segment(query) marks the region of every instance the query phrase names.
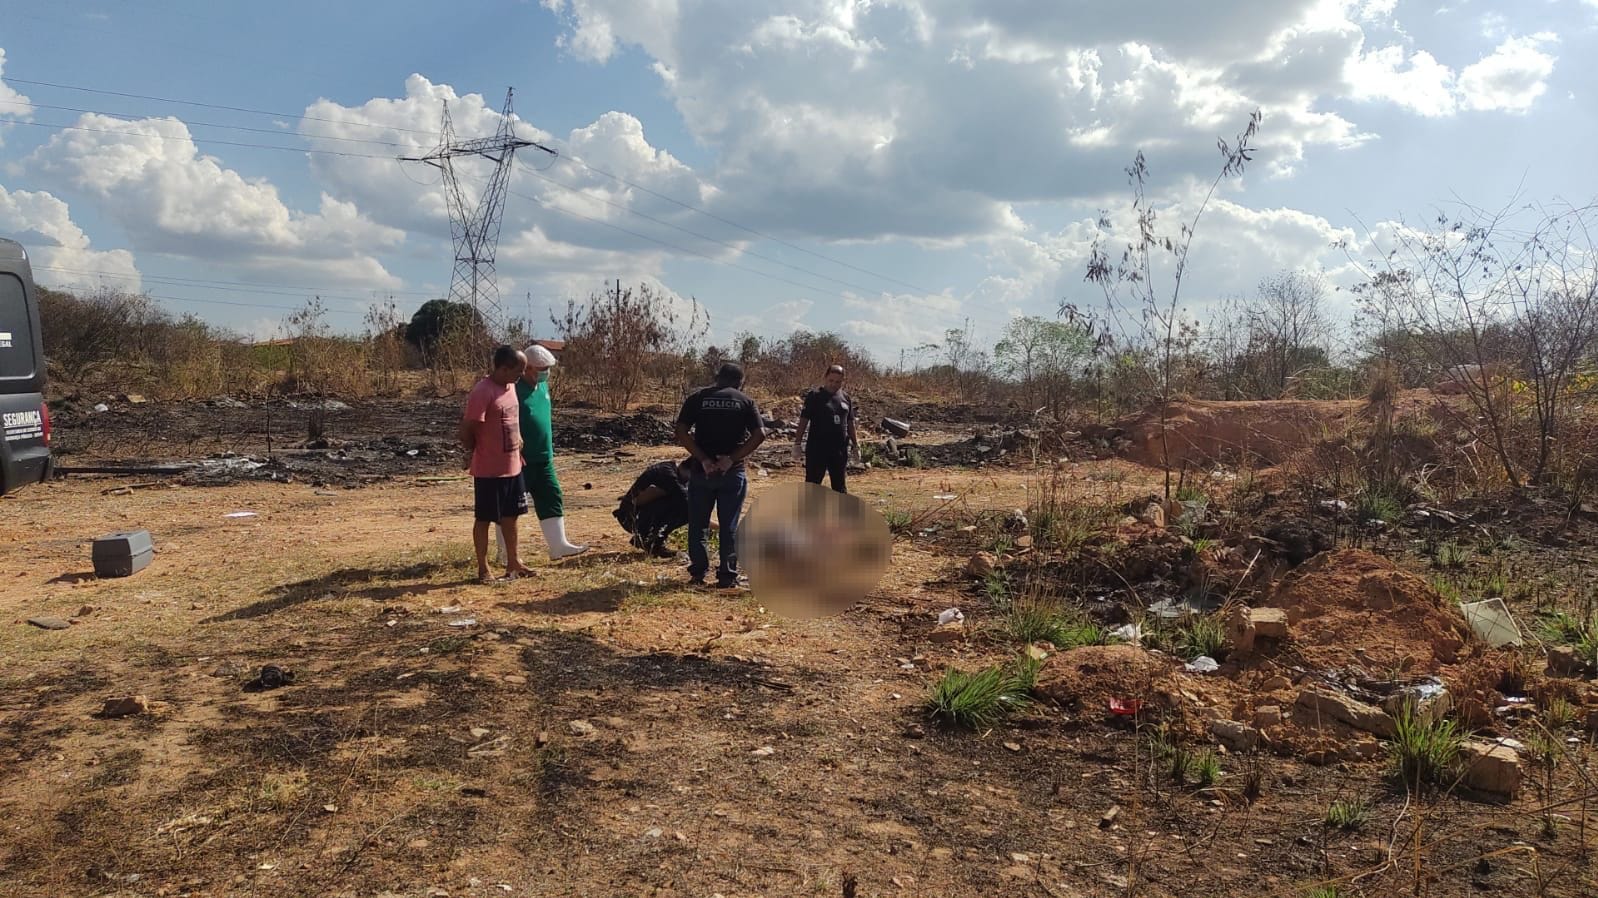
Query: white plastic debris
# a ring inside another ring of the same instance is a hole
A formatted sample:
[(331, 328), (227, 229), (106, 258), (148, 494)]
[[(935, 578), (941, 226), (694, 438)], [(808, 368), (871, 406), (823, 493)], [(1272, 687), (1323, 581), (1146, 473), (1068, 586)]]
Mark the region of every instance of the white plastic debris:
[(257, 516), (257, 513), (252, 511), (236, 511), (222, 515), (224, 518), (235, 519), (249, 518)]
[(1211, 673), (1219, 670), (1219, 664), (1215, 659), (1207, 655), (1203, 655), (1196, 658), (1184, 666), (1185, 671), (1196, 673)]
[(1484, 601), (1460, 604), (1461, 611), (1474, 632), (1484, 641), (1495, 648), (1507, 645), (1520, 646), (1523, 641), (1517, 624), (1501, 598), (1491, 598)]
[(477, 622), (475, 618), (462, 618), (448, 622), (448, 626), (455, 628), (466, 628), (476, 626)]
[(958, 498), (958, 496), (954, 494), (936, 494), (931, 497), (935, 500), (944, 501), (954, 500)]
[(939, 626), (964, 620), (963, 612), (957, 608), (949, 608), (939, 614), (938, 619)]
[(94, 405), (93, 409), (96, 413), (104, 413), (109, 411), (108, 405), (102, 403)]
[(1109, 635), (1114, 639), (1120, 640), (1125, 642), (1136, 643), (1141, 642), (1142, 637), (1142, 633), (1140, 625), (1134, 623), (1121, 626), (1111, 631)]

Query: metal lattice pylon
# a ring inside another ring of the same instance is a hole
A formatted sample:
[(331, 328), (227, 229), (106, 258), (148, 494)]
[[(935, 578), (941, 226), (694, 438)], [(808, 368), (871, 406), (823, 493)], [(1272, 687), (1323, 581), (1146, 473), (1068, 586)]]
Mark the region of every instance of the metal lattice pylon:
[[(514, 136), (512, 124), (513, 89), (508, 89), (499, 125), (493, 137), (456, 141), (447, 101), (443, 107), (440, 144), (426, 156), (400, 157), (401, 161), (423, 162), (442, 171), (455, 255), (449, 294), (450, 301), (470, 304), (493, 336), (503, 334), (506, 324), (500, 303), (495, 270), (495, 258), (511, 169), (517, 149), (533, 148), (555, 156), (555, 151), (536, 142)], [(464, 157), (479, 157), (493, 163), (493, 171), (473, 204), (454, 163)]]

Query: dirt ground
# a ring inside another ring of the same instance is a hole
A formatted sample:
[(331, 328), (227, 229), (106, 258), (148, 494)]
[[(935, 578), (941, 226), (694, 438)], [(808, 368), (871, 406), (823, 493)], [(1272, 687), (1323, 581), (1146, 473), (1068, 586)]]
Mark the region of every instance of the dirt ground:
[[(1507, 806), (1445, 795), (1417, 807), (1383, 785), (1381, 759), (1312, 764), (1294, 757), (1222, 754), (1227, 775), (1213, 788), (1143, 787), (1144, 741), (1095, 705), (1040, 704), (987, 733), (944, 730), (928, 719), (922, 703), (940, 672), (1014, 657), (962, 568), (979, 545), (958, 524), (1026, 507), (1039, 475), (1010, 467), (869, 470), (851, 482), (866, 501), (914, 522), (896, 538), (890, 572), (866, 602), (837, 617), (795, 623), (765, 614), (756, 595), (688, 589), (680, 562), (643, 559), (609, 516), (615, 498), (649, 459), (673, 456), (665, 447), (628, 445), (562, 456), (570, 533), (595, 549), (512, 584), (471, 583), (469, 486), (450, 459), (411, 460), (352, 490), (325, 476), (187, 487), (174, 478), (73, 478), (34, 487), (0, 502), (0, 890), (5, 896), (919, 896), (1302, 896), (1321, 882), (1344, 879), (1342, 895), (1411, 894), (1413, 837), (1422, 848), (1425, 895), (1592, 895), (1597, 887), (1573, 823), (1543, 837), (1532, 789)], [(1064, 487), (1097, 504), (1153, 493), (1159, 474), (1119, 460), (1065, 464)], [(88, 558), (92, 538), (129, 527), (150, 529), (159, 550), (152, 567), (128, 579), (95, 580)], [(1330, 801), (1356, 795), (1371, 801), (1371, 823), (1359, 833), (1333, 833), (1321, 824)], [(968, 639), (933, 642), (938, 611), (966, 608)], [(117, 720), (96, 716), (108, 697), (146, 695), (149, 711)], [(268, 663), (292, 670), (291, 686), (252, 692), (245, 683)], [(166, 437), (160, 450), (175, 457), (217, 451)], [(27, 617), (74, 618), (66, 631), (27, 626)], [(419, 419), (402, 441), (445, 440)], [(110, 430), (79, 459), (112, 456)], [(752, 480), (752, 494), (793, 473), (775, 469)], [(1586, 805), (1558, 808), (1565, 821), (1584, 821)], [(352, 426), (332, 438), (372, 442)], [(1202, 675), (1171, 673), (1202, 692)]]

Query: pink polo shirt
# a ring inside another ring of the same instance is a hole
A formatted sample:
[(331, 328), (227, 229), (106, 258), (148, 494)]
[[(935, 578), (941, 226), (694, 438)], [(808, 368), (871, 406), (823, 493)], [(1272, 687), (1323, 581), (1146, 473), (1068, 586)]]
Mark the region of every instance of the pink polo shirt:
[(513, 384), (500, 385), (485, 376), (474, 387), (468, 397), (464, 420), (472, 424), (475, 436), (474, 448), (469, 470), (474, 477), (501, 478), (520, 475), (523, 465), (521, 454), (522, 442), (519, 425), (517, 396)]

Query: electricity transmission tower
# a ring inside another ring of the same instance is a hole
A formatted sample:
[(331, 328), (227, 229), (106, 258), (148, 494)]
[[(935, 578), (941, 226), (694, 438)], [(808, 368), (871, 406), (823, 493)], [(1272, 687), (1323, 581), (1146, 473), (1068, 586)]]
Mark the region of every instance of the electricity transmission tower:
[[(401, 162), (422, 162), (441, 170), (451, 224), (455, 256), (448, 300), (470, 304), (491, 334), (499, 334), (505, 326), (495, 272), (495, 258), (509, 178), (516, 150), (531, 148), (556, 156), (555, 151), (534, 141), (515, 137), (512, 128), (513, 89), (508, 89), (498, 128), (492, 137), (456, 141), (447, 101), (443, 108), (440, 144), (425, 156), (399, 157)], [(469, 200), (470, 192), (463, 188), (455, 161), (475, 156), (493, 163), (493, 169), (474, 205)]]

